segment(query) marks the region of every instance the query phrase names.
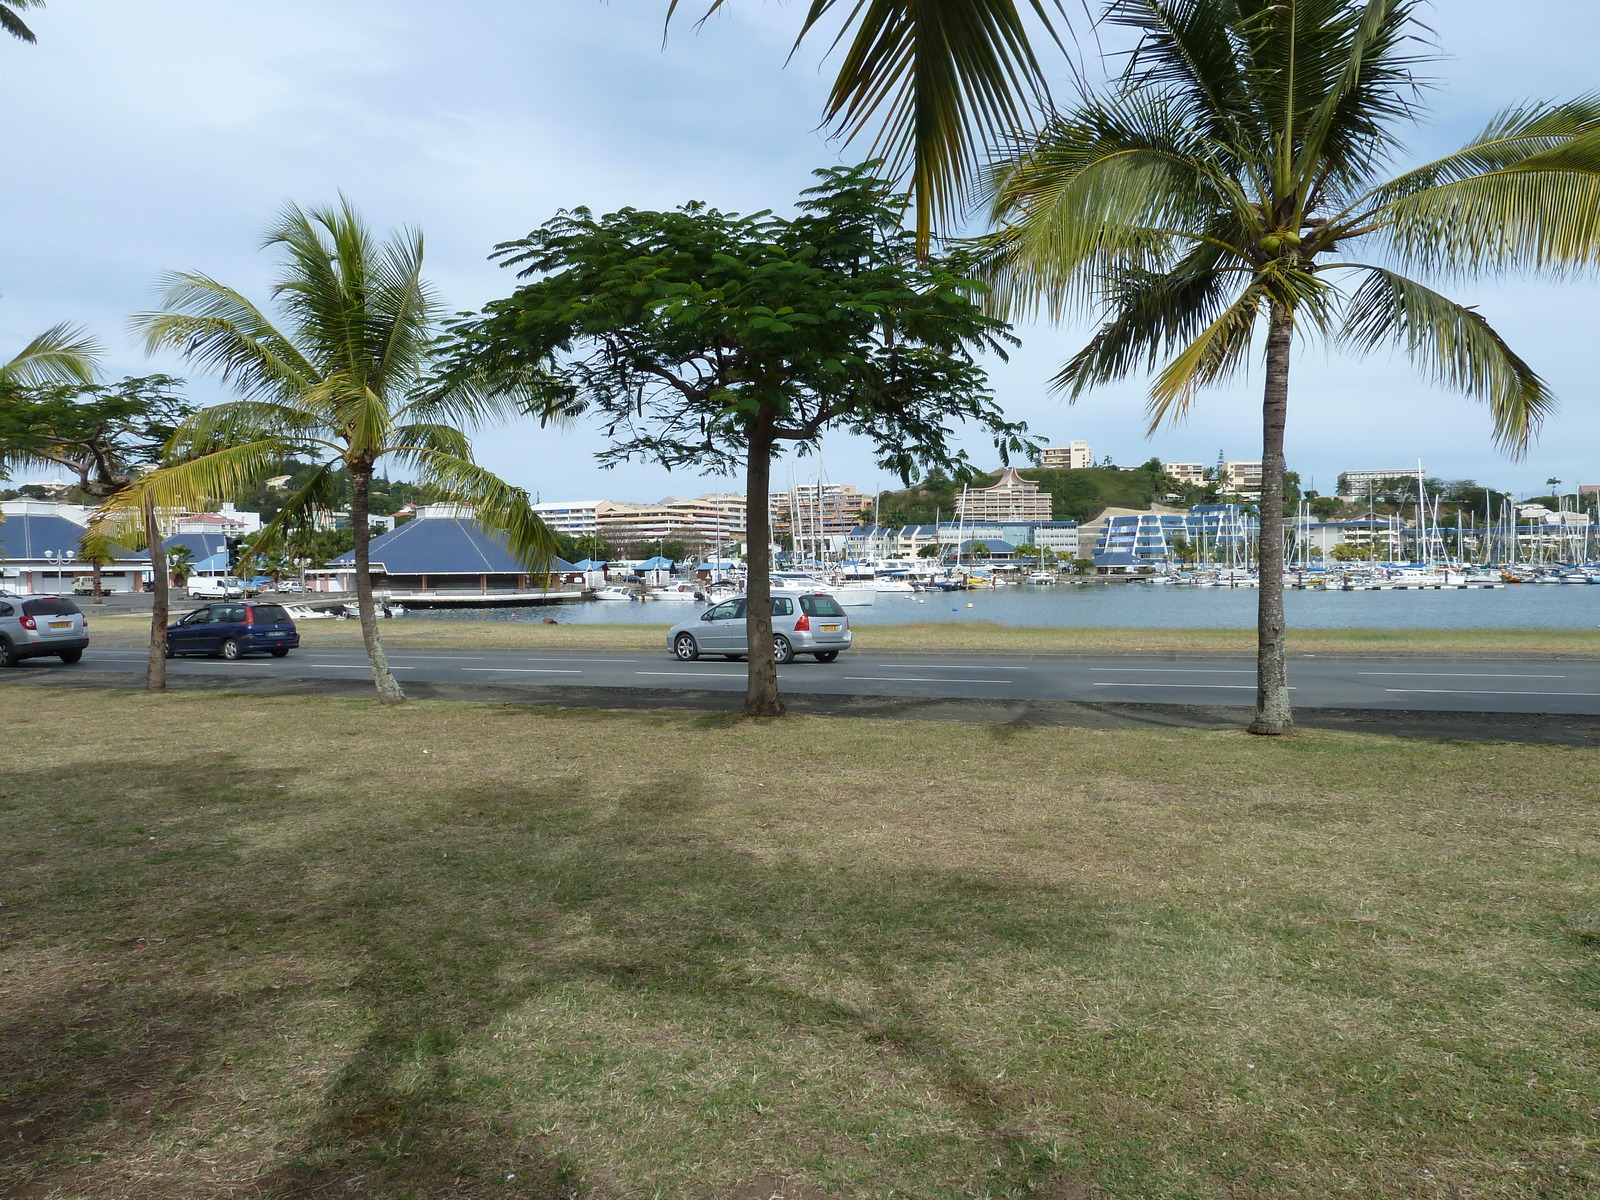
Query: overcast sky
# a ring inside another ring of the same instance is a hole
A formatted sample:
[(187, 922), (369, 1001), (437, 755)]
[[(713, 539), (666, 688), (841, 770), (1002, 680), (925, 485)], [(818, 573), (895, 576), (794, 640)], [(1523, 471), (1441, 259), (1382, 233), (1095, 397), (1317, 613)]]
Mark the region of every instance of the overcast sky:
[[(48, 9), (26, 13), (40, 44), (0, 40), (0, 123), (10, 166), (0, 229), (0, 354), (7, 356), (55, 321), (84, 323), (104, 341), (112, 375), (167, 371), (190, 377), (192, 394), (208, 403), (226, 396), (178, 359), (147, 360), (127, 330), (128, 315), (151, 305), (153, 280), (165, 269), (200, 269), (263, 299), (274, 264), (258, 247), (261, 232), (285, 200), (317, 205), (345, 191), (377, 228), (415, 223), (428, 235), (428, 273), (454, 308), (471, 309), (510, 290), (511, 275), (485, 261), (494, 243), (523, 235), (564, 206), (669, 208), (694, 198), (739, 211), (787, 207), (817, 166), (864, 157), (864, 147), (837, 147), (815, 128), (829, 75), (816, 45), (783, 66), (802, 4), (740, 0), (700, 31), (684, 22), (662, 46), (663, 0), (271, 0), (51, 0)], [(1399, 358), (1355, 360), (1302, 350), (1292, 376), (1288, 462), (1325, 493), (1341, 469), (1404, 466), (1422, 459), (1431, 473), (1538, 493), (1547, 477), (1594, 483), (1600, 428), (1594, 381), (1600, 291), (1594, 283), (1514, 282), (1456, 286), (1552, 384), (1563, 404), (1526, 461), (1513, 464), (1493, 449), (1484, 409), (1425, 383)], [(1434, 65), (1433, 123), (1415, 130), (1409, 148), (1421, 159), (1457, 146), (1509, 101), (1570, 96), (1595, 88), (1600, 9), (1592, 0), (1447, 0), (1426, 12), (1446, 57)], [(1086, 326), (1022, 328), (1023, 348), (991, 373), (1005, 409), (1053, 442), (1081, 438), (1119, 462), (1259, 457), (1259, 375), (1203, 395), (1188, 423), (1144, 438), (1144, 380), (1102, 390), (1070, 407), (1047, 393), (1047, 378), (1086, 338)], [(652, 499), (720, 487), (719, 481), (630, 465), (603, 472), (592, 462), (598, 435), (513, 426), (476, 437), (480, 460), (546, 499)], [(826, 478), (867, 488), (886, 485), (861, 443), (835, 435), (824, 444)], [(976, 434), (966, 442), (980, 463), (993, 463), (992, 449)]]

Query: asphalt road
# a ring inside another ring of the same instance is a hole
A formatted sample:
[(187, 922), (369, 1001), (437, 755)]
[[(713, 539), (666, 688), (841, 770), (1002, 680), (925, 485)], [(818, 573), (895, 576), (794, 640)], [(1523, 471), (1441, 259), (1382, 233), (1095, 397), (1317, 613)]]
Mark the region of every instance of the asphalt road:
[[(1184, 705), (1248, 705), (1253, 703), (1254, 667), (1249, 658), (1159, 655), (1106, 657), (874, 654), (847, 652), (831, 665), (804, 658), (779, 670), (780, 686), (790, 694)], [(1600, 715), (1600, 662), (1555, 659), (1331, 656), (1296, 656), (1289, 667), (1295, 707), (1441, 712)], [(390, 651), (389, 660), (401, 679), (433, 683), (740, 691), (746, 682), (744, 664), (713, 660), (682, 664), (663, 652), (452, 651)], [(357, 680), (370, 676), (364, 654), (358, 650), (299, 650), (282, 660), (258, 656), (235, 662), (184, 657), (168, 663), (171, 674), (251, 678)], [(54, 659), (29, 660), (1, 677), (43, 683), (36, 673), (112, 672), (142, 674), (146, 657), (137, 649), (90, 647), (79, 665), (67, 668)]]

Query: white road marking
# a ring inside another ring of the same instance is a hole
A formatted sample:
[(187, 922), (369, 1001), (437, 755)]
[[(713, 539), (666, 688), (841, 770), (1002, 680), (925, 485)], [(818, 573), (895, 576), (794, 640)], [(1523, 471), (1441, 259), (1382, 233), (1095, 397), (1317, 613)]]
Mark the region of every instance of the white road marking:
[(1359, 671), (1357, 675), (1370, 676), (1420, 677), (1453, 678), (1496, 678), (1519, 679), (1565, 679), (1566, 675), (1474, 672), (1432, 672), (1410, 671)]
[(1443, 694), (1476, 695), (1545, 696), (1574, 697), (1600, 697), (1600, 693), (1563, 691), (1501, 690), (1479, 689), (1418, 689), (1386, 688), (1385, 692), (1400, 694)]
[(944, 669), (967, 670), (1029, 670), (1027, 666), (1009, 666), (998, 664), (987, 664), (979, 666), (966, 666), (942, 663), (936, 664), (904, 664), (902, 669)]
[[(305, 668), (322, 669), (359, 670), (368, 671), (372, 670), (369, 663), (336, 664), (330, 663), (314, 663), (302, 661), (298, 663), (286, 663), (285, 665)], [(389, 670), (394, 671), (414, 670), (419, 669), (414, 667), (390, 665)], [(269, 666), (269, 663), (247, 663), (241, 665)]]
[[(1093, 686), (1137, 687), (1142, 688), (1164, 688), (1201, 689), (1256, 690), (1256, 685), (1206, 684), (1143, 682), (1094, 681)], [(1299, 688), (1291, 686), (1287, 690), (1293, 691)]]
[(842, 678), (848, 681), (926, 682), (982, 684), (1002, 684), (1016, 682), (1008, 679), (941, 678), (923, 677), (864, 677), (846, 676)]
[(1093, 672), (1118, 673), (1210, 673), (1233, 674), (1255, 674), (1254, 669), (1220, 668), (1181, 668), (1152, 667), (1148, 668), (1089, 668)]
[(728, 678), (745, 679), (749, 677), (746, 672), (727, 672), (709, 673), (705, 672), (655, 671), (643, 671), (633, 673), (638, 676), (669, 676), (681, 678)]
[(583, 674), (581, 670), (572, 669), (534, 668), (462, 668), (463, 671), (494, 673), (538, 673)]

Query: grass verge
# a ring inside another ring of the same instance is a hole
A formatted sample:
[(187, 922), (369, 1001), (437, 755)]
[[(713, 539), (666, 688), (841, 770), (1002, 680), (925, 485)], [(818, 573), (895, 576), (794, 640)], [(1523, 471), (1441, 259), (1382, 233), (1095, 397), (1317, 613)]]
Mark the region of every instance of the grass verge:
[(979, 1197), (1568, 1197), (1600, 1190), (1600, 810), (1600, 756), (1588, 750), (1411, 742), (1325, 732), (1269, 744), (1234, 733), (1062, 731), (798, 717), (774, 727), (682, 714), (224, 696), (135, 696), (38, 688), (8, 733), (11, 766), (0, 783), (0, 1195), (35, 1198), (266, 1197)]
[[(856, 648), (871, 651), (1030, 653), (1129, 653), (1133, 652), (1252, 653), (1256, 649), (1254, 629), (1175, 629), (1014, 627), (976, 621), (967, 623), (925, 623), (855, 626)], [(1289, 649), (1296, 653), (1384, 653), (1600, 656), (1600, 634), (1586, 631), (1525, 629), (1429, 630), (1290, 630)], [(418, 619), (382, 623), (383, 644), (400, 648), (603, 649), (664, 651), (667, 626), (544, 624), (534, 621), (433, 621)], [(105, 645), (143, 645), (148, 635), (149, 617), (95, 616), (90, 609), (92, 632)], [(298, 626), (305, 646), (352, 649), (361, 645), (359, 626), (354, 621), (306, 621)]]

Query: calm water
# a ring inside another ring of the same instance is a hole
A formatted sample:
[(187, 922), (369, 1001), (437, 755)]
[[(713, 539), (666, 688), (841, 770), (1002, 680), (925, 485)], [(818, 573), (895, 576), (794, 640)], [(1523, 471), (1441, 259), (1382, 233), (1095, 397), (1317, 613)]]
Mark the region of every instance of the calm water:
[[(880, 596), (873, 607), (848, 609), (853, 625), (981, 621), (1017, 626), (1161, 627), (1170, 628), (1249, 628), (1255, 626), (1256, 590), (1133, 585), (1067, 585), (1040, 587), (1018, 585), (987, 592), (942, 593), (924, 597)], [(1521, 585), (1497, 589), (1361, 592), (1288, 591), (1285, 599), (1290, 625), (1302, 628), (1508, 628), (1595, 629), (1600, 623), (1600, 585)], [(538, 620), (551, 615), (563, 623), (627, 623), (667, 627), (702, 610), (700, 605), (663, 602), (628, 603), (591, 601), (522, 608), (412, 611), (406, 620)]]

